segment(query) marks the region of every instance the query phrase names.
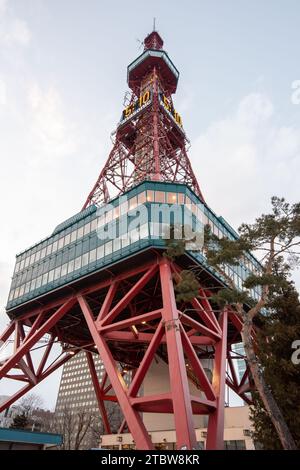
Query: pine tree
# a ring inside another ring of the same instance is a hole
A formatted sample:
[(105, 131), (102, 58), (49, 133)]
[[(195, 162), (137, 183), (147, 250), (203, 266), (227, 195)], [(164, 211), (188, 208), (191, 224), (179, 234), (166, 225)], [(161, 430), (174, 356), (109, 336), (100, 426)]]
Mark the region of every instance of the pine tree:
[[(298, 294), (293, 284), (290, 282), (278, 292), (273, 292), (268, 305), (269, 315), (260, 318), (261, 324), (258, 335), (258, 346), (260, 363), (264, 370), (264, 375), (266, 382), (271, 389), (275, 399), (280, 405), (281, 411), (295, 441), (298, 449), (300, 449), (300, 370), (299, 365), (294, 364), (291, 359), (292, 350), (291, 346), (294, 341), (300, 339), (300, 304)], [(282, 449), (281, 444), (277, 434), (259, 396), (255, 393), (254, 400), (254, 405), (251, 409), (251, 417), (255, 430), (252, 437), (265, 449)]]
[[(295, 265), (299, 265), (300, 261), (297, 250), (300, 246), (300, 203), (290, 205), (283, 198), (273, 197), (271, 201), (272, 205), (272, 213), (259, 216), (253, 224), (243, 224), (239, 229), (240, 235), (238, 239), (218, 238), (212, 233), (209, 226), (205, 227), (204, 246), (204, 251), (208, 264), (214, 268), (227, 284), (227, 288), (218, 290), (211, 299), (218, 304), (220, 308), (229, 307), (242, 321), (241, 336), (247, 361), (256, 390), (266, 412), (272, 423), (283, 448), (289, 450), (296, 449), (296, 443), (282, 413), (280, 404), (274, 398), (271, 388), (265, 379), (264, 368), (257, 353), (252, 334), (254, 328), (261, 316), (263, 310), (270, 307), (271, 299), (278, 301), (277, 293), (288, 286), (287, 275)], [(244, 265), (245, 256), (247, 252), (257, 253), (261, 261), (261, 268), (247, 277), (243, 285), (243, 290), (237, 289), (233, 280), (227, 273), (226, 267)], [(184, 294), (185, 301), (194, 296), (197, 275), (194, 271), (188, 282), (186, 277), (177, 283), (177, 300), (180, 300), (178, 294)], [(182, 255), (184, 241), (169, 240), (166, 244), (166, 255), (172, 259)], [(260, 288), (260, 295), (256, 300), (249, 295), (249, 289)], [(290, 399), (285, 394), (285, 400)], [(190, 289), (187, 287), (190, 281)]]

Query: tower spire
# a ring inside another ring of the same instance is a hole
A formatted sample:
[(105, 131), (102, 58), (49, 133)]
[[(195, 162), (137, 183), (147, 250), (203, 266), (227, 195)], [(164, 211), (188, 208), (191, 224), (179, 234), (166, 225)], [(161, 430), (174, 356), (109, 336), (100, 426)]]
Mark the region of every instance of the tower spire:
[(125, 192), (131, 187), (147, 180), (187, 184), (203, 202), (204, 200), (189, 160), (186, 149), (188, 141), (183, 128), (181, 117), (174, 107), (172, 96), (176, 91), (179, 77), (179, 73), (163, 47), (163, 39), (155, 29), (156, 25), (154, 17), (153, 26), (153, 31), (144, 38), (144, 52), (128, 66), (127, 81), (132, 92), (127, 106), (123, 111), (116, 130), (114, 146), (102, 171), (84, 205), (83, 209), (92, 204), (98, 205), (108, 201), (114, 197)]

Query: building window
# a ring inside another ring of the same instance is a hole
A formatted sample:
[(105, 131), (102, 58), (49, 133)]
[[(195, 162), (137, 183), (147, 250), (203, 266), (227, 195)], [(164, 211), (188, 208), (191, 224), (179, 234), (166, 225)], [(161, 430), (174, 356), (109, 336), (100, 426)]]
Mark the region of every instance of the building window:
[(164, 203), (165, 203), (165, 193), (161, 191), (155, 191), (155, 202)]
[(146, 201), (146, 196), (145, 192), (141, 192), (143, 193), (138, 194), (138, 202), (139, 206), (140, 204), (144, 204)]
[(224, 441), (224, 449), (227, 450), (244, 450), (246, 449), (245, 442), (244, 440), (227, 440), (229, 441)]
[(167, 202), (170, 204), (176, 204), (177, 202), (177, 197), (176, 193), (167, 193)]

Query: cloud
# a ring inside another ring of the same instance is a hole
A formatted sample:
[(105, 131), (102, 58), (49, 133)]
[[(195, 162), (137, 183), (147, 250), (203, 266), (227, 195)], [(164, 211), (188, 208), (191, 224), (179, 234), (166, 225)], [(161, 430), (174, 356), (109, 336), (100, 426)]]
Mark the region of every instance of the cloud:
[(34, 142), (37, 149), (43, 151), (43, 154), (52, 157), (59, 157), (68, 155), (76, 151), (79, 143), (76, 137), (76, 130), (74, 125), (66, 118), (63, 103), (60, 95), (58, 91), (55, 87), (51, 86), (43, 91), (38, 84), (34, 83), (30, 85), (28, 95), (30, 126), (30, 131)]
[(0, 16), (4, 14), (6, 12), (7, 8), (7, 4), (8, 4), (7, 0), (0, 0)]
[(8, 2), (5, 0), (0, 0), (0, 44), (7, 46), (19, 45), (20, 46), (27, 46), (31, 40), (32, 34), (27, 23), (22, 19), (18, 18), (14, 16), (13, 12), (8, 11)]
[(298, 177), (300, 170), (300, 128), (280, 125), (278, 114), (272, 102), (268, 96), (260, 93), (251, 93), (243, 98), (233, 111), (222, 119), (211, 124), (199, 137), (194, 140), (191, 151), (191, 158), (194, 169), (199, 168), (198, 179), (209, 206), (227, 218), (229, 223), (237, 226), (242, 222), (251, 221), (263, 211), (268, 210), (271, 195), (283, 196), (292, 201), (298, 200)]
[(7, 92), (6, 81), (5, 83), (4, 79), (0, 78), (0, 107), (5, 105), (7, 101)]

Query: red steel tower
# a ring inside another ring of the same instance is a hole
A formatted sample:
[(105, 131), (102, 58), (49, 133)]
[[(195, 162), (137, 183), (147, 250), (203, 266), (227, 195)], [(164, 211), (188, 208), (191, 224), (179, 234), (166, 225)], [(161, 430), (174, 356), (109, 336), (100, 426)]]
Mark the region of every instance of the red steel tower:
[[(9, 354), (0, 364), (0, 377), (20, 382), (24, 386), (0, 406), (1, 412), (81, 350), (85, 351), (102, 418), (108, 434), (110, 427), (104, 404), (105, 399), (118, 403), (125, 418), (120, 433), (128, 426), (138, 449), (152, 449), (152, 442), (144, 421), (144, 413), (173, 414), (177, 449), (196, 449), (195, 419), (196, 415), (208, 415), (206, 449), (221, 449), (223, 445), (225, 390), (226, 384), (246, 402), (250, 403), (249, 367), (240, 381), (235, 371), (234, 360), (242, 358), (234, 353), (232, 345), (240, 341), (241, 321), (236, 314), (228, 309), (221, 311), (211, 301), (212, 289), (227, 287), (225, 283), (207, 263), (201, 250), (188, 250), (174, 262), (163, 256), (165, 245), (162, 233), (166, 225), (162, 217), (162, 206), (172, 213), (169, 223), (174, 223), (174, 206), (188, 212), (191, 227), (198, 232), (208, 223), (217, 236), (238, 237), (233, 229), (206, 205), (187, 155), (187, 141), (181, 117), (175, 109), (172, 96), (176, 91), (179, 73), (163, 48), (163, 40), (155, 30), (144, 39), (144, 51), (128, 68), (127, 80), (131, 92), (115, 133), (115, 141), (106, 163), (80, 212), (57, 226), (51, 235), (18, 255), (7, 305), (7, 312), (11, 321), (0, 337), (2, 345), (12, 345)], [(175, 291), (183, 270), (198, 266), (199, 294), (190, 302), (176, 301)], [(165, 362), (169, 390), (149, 395), (142, 385), (157, 356)], [(247, 253), (244, 266), (228, 267), (228, 273), (239, 287), (249, 273), (257, 268), (256, 259)], [(102, 383), (98, 381), (93, 358), (95, 352), (100, 355), (106, 370)], [(128, 369), (132, 371), (132, 383), (127, 387), (124, 375)], [(208, 372), (203, 364), (208, 358), (214, 364)], [(42, 347), (43, 354), (36, 354), (36, 349)], [(52, 356), (58, 349), (59, 344), (60, 348), (54, 361)], [(114, 233), (109, 239), (102, 234)]]

